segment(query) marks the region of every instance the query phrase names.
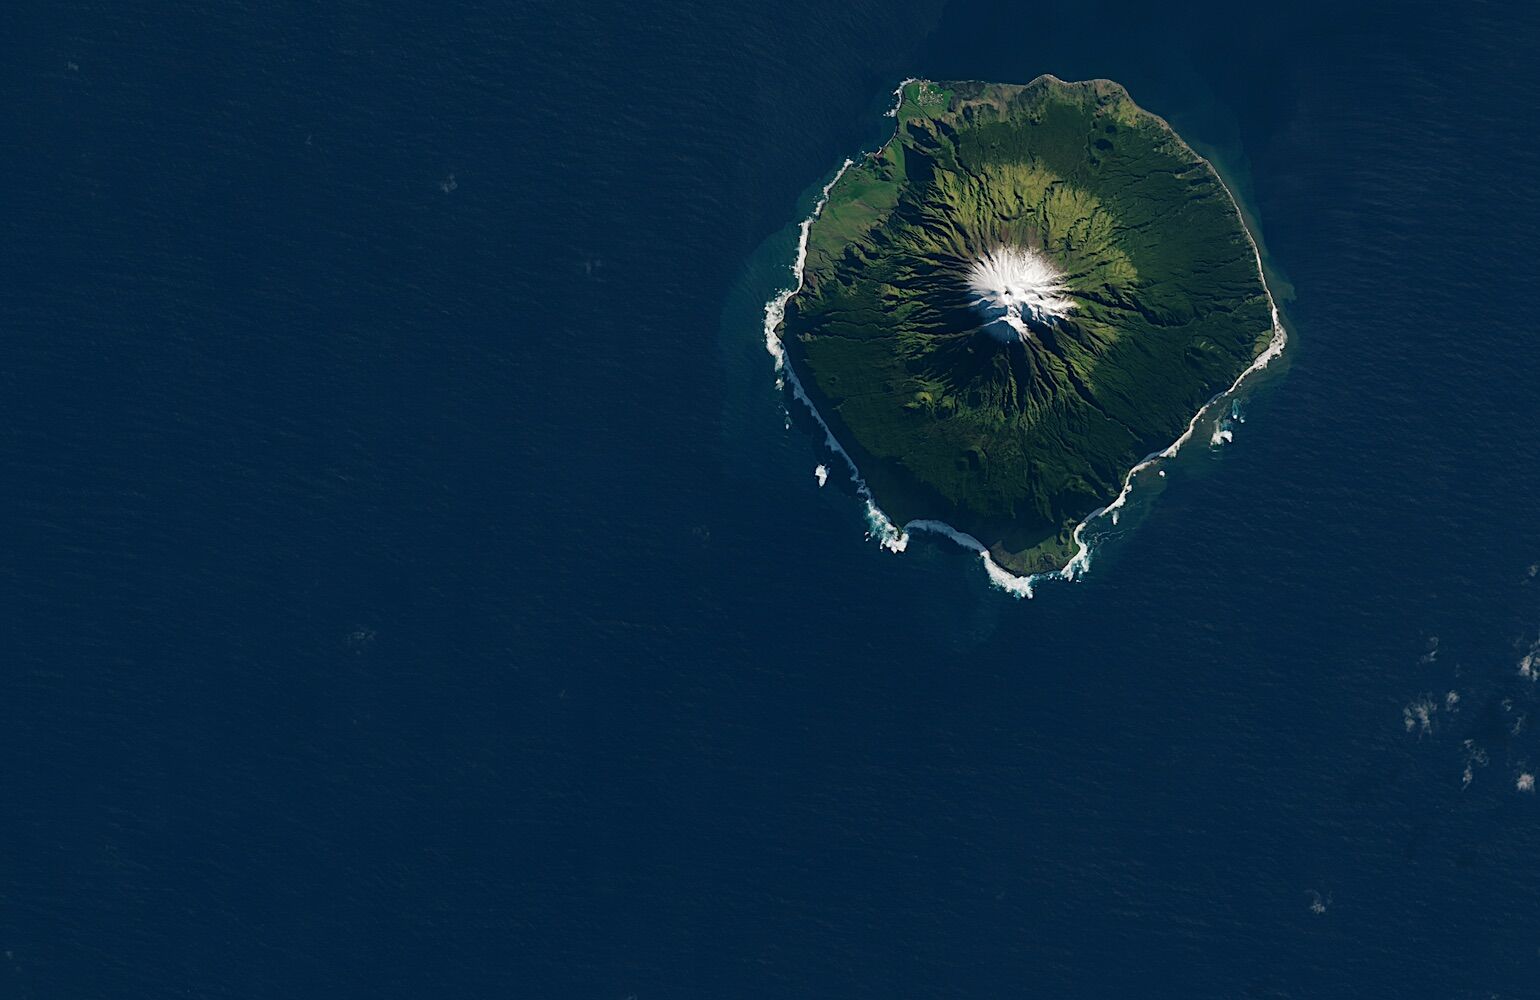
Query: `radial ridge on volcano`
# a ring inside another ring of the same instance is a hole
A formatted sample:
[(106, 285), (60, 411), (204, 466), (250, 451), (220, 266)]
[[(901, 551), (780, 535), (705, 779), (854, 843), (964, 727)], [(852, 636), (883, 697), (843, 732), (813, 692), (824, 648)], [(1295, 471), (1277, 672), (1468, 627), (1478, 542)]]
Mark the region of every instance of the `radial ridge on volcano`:
[(830, 186), (804, 233), (797, 284), (772, 313), (771, 346), (858, 474), (872, 504), (891, 524), (942, 525), (976, 541), (994, 563), (1017, 575), (1057, 571), (1081, 555), (1078, 530), (1092, 514), (1121, 503), (1134, 469), (1186, 439), (1201, 408), (1279, 352), (1284, 341), (1256, 248), (1228, 191), (1210, 165), (1110, 80), (1067, 83), (1045, 75), (1026, 85), (911, 80), (900, 89), (896, 133), (882, 148), (848, 165)]
[(1027, 321), (1045, 324), (1068, 315), (1074, 308), (1074, 301), (1063, 294), (1065, 290), (1062, 276), (1043, 254), (1030, 249), (1006, 246), (987, 251), (968, 271), (968, 285), (977, 295), (977, 304), (983, 307), (989, 319), (986, 329), (993, 323), (1002, 323), (1023, 340), (1035, 340)]

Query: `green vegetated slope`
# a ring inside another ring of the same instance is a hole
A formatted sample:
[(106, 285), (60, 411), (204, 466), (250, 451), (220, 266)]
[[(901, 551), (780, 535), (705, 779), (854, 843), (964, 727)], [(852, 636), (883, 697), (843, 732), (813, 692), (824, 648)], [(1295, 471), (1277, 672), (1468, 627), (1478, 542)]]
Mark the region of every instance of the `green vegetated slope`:
[[(1106, 81), (1066, 83), (1045, 76), (1028, 85), (914, 82), (904, 87), (895, 139), (844, 172), (810, 231), (803, 289), (789, 302), (781, 337), (810, 394), (856, 460), (882, 508), (896, 521), (937, 518), (979, 538), (1002, 565), (1022, 573), (1057, 568), (1072, 554), (1072, 527), (1115, 497), (1131, 465), (1177, 438), (1195, 412), (1247, 368), (1271, 337), (1270, 305), (1237, 210), (1215, 175), (1162, 121), (1138, 108), (1119, 85)], [(1030, 248), (1047, 256), (1064, 274), (1073, 313), (1013, 343), (987, 332), (966, 275), (977, 258), (1003, 245)]]

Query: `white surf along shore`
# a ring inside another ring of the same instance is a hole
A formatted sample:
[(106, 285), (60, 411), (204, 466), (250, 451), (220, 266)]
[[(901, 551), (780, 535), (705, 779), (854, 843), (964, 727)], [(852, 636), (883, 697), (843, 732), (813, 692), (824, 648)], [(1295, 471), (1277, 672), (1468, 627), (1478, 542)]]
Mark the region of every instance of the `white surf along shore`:
[[(1105, 518), (1116, 524), (1119, 511), (1130, 497), (1137, 475), (1176, 455), (1193, 437), (1197, 429), (1218, 406), (1231, 400), (1249, 378), (1266, 368), (1283, 353), (1288, 339), (1266, 278), (1259, 247), (1230, 188), (1209, 161), (1192, 150), (1163, 119), (1156, 117), (1214, 177), (1229, 198), (1256, 260), (1258, 275), (1268, 299), (1272, 326), (1269, 344), (1228, 388), (1215, 395), (1195, 413), (1180, 436), (1168, 446), (1143, 458), (1126, 473), (1119, 493), (1113, 501), (1086, 516), (1073, 531), (1077, 552), (1058, 570), (1018, 576), (996, 563), (980, 540), (940, 520), (918, 518), (898, 527), (881, 509), (850, 454), (843, 448), (803, 387), (796, 372), (788, 361), (778, 332), (784, 320), (786, 306), (802, 288), (811, 227), (827, 203), (830, 192), (856, 160), (847, 158), (821, 192), (809, 216), (800, 223), (792, 286), (777, 292), (765, 305), (764, 333), (766, 349), (773, 359), (778, 388), (788, 388), (822, 430), (827, 448), (844, 461), (856, 492), (866, 508), (867, 535), (893, 554), (906, 550), (913, 531), (941, 534), (979, 556), (992, 585), (1019, 598), (1032, 598), (1036, 584), (1050, 580), (1075, 581), (1090, 569), (1093, 550), (1085, 535), (1088, 525)], [(916, 79), (908, 77), (895, 89), (895, 105), (886, 115), (896, 118), (902, 103), (903, 88)], [(1212, 443), (1231, 441), (1231, 434), (1216, 430)]]

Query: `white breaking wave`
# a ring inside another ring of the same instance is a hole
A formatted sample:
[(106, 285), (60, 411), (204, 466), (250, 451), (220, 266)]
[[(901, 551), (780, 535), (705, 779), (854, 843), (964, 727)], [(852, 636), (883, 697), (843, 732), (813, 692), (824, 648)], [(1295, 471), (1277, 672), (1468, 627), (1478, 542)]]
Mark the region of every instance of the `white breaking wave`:
[(1023, 341), (1038, 342), (1026, 321), (1030, 319), (1040, 324), (1064, 317), (1076, 307), (1074, 301), (1067, 296), (1063, 276), (1043, 254), (1027, 248), (1004, 246), (990, 251), (972, 265), (967, 276), (968, 285), (977, 297), (974, 304), (983, 307), (992, 320), (986, 329), (1003, 322)]
[[(794, 285), (780, 291), (766, 303), (764, 332), (767, 351), (774, 358), (778, 389), (788, 385), (824, 432), (826, 445), (845, 461), (857, 493), (864, 503), (869, 538), (875, 538), (883, 548), (895, 553), (904, 552), (910, 539), (909, 529), (936, 532), (979, 554), (992, 585), (1022, 599), (1034, 596), (1034, 583), (1054, 579), (1074, 581), (1090, 569), (1092, 550), (1083, 533), (1092, 522), (1104, 516), (1116, 521), (1116, 513), (1128, 499), (1138, 473), (1178, 454), (1215, 403), (1233, 395), (1248, 378), (1268, 367), (1285, 349), (1288, 338), (1266, 279), (1259, 249), (1232, 193), (1212, 165), (1186, 146), (1194, 159), (1208, 167), (1229, 198), (1253, 252), (1259, 278), (1269, 302), (1271, 326), (1269, 343), (1227, 389), (1215, 395), (1194, 414), (1183, 433), (1164, 449), (1145, 457), (1126, 473), (1118, 496), (1106, 506), (1090, 513), (1075, 528), (1072, 535), (1077, 552), (1058, 570), (1021, 576), (1000, 567), (976, 538), (935, 519), (915, 519), (900, 529), (880, 508), (849, 453), (843, 449), (805, 391), (793, 368), (786, 364), (784, 347), (778, 333), (788, 303), (803, 287), (810, 228), (826, 204), (830, 191), (855, 161), (847, 158), (825, 187), (808, 218), (800, 223), (798, 247), (793, 267)], [(896, 119), (904, 86), (915, 78), (907, 78), (895, 91), (896, 104), (887, 114)]]
[(1223, 415), (1216, 421), (1214, 432), (1210, 441), (1211, 447), (1219, 447), (1233, 442), (1235, 427), (1245, 422), (1245, 418), (1241, 408), (1241, 402), (1238, 398), (1231, 402), (1228, 415)]
[(1029, 598), (1034, 596), (1033, 582), (1058, 574), (1038, 574), (1026, 576), (1018, 576), (1001, 567), (993, 560), (985, 546), (974, 536), (958, 530), (942, 521), (930, 519), (916, 519), (905, 525), (906, 531), (926, 531), (943, 535), (960, 545), (976, 552), (981, 559), (991, 583), (1000, 589), (1019, 597)]
[(800, 224), (798, 247), (793, 270), (795, 281), (793, 287), (781, 291), (766, 304), (764, 329), (767, 349), (774, 359), (779, 382), (791, 388), (794, 396), (806, 407), (824, 433), (826, 446), (845, 461), (858, 495), (864, 501), (869, 537), (875, 537), (884, 548), (895, 553), (905, 551), (909, 536), (894, 524), (881, 510), (851, 457), (840, 444), (806, 393), (794, 369), (785, 363), (785, 352), (777, 331), (783, 321), (787, 303), (802, 287), (811, 225), (827, 202), (829, 192), (855, 161), (846, 159), (834, 176), (824, 188), (810, 216)]

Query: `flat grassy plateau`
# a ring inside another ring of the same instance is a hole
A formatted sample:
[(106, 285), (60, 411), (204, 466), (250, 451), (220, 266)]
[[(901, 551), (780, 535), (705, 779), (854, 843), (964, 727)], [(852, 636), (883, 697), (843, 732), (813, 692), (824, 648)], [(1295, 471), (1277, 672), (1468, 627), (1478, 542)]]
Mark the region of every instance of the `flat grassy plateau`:
[[(1130, 467), (1178, 438), (1195, 412), (1247, 368), (1271, 338), (1271, 309), (1255, 255), (1233, 202), (1213, 171), (1159, 119), (1137, 107), (1120, 86), (1105, 80), (1070, 84), (1046, 76), (1026, 85), (913, 81), (902, 90), (895, 137), (841, 175), (810, 231), (803, 287), (789, 302), (781, 334), (790, 362), (843, 445), (852, 453), (881, 507), (896, 522), (936, 518), (979, 538), (1001, 565), (1022, 574), (1057, 569), (1073, 554), (1073, 527), (1116, 496)], [(982, 255), (1006, 245), (1034, 250), (1060, 270), (1074, 310), (1015, 343), (990, 334), (966, 281), (969, 269)]]

